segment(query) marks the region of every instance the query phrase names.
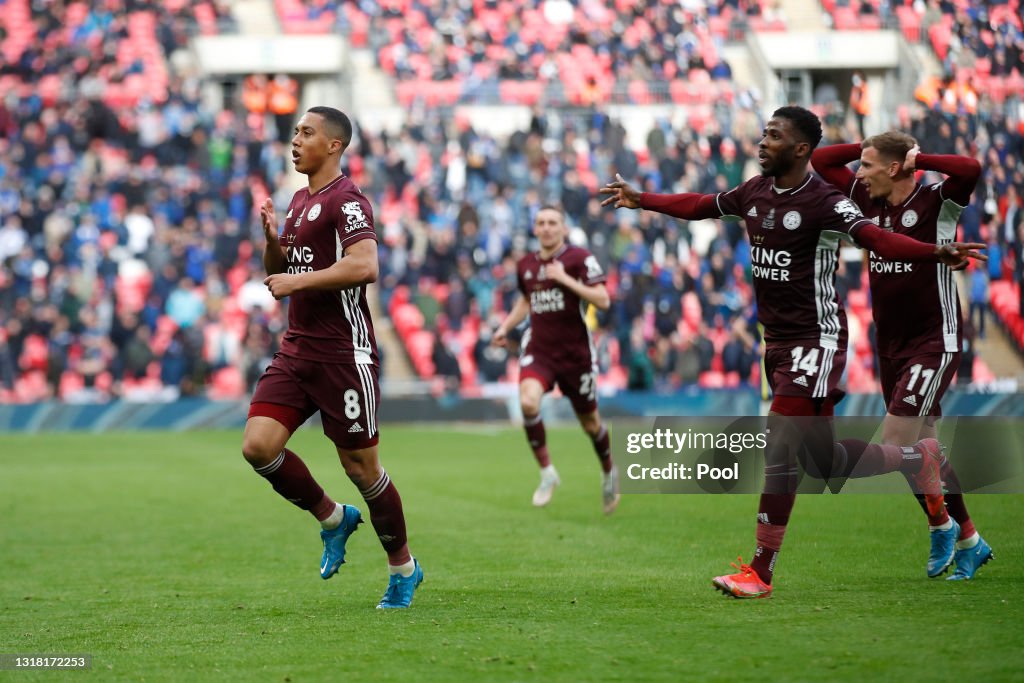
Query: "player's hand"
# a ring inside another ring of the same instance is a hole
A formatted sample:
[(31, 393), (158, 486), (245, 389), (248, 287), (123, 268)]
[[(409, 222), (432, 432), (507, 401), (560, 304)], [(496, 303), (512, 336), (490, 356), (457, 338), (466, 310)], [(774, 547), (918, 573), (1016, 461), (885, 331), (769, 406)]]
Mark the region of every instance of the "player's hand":
[(263, 281), (275, 299), (280, 300), (291, 295), (298, 290), (298, 275), (285, 273), (279, 273), (269, 276)]
[(503, 328), (500, 327), (495, 330), (491, 338), (490, 343), (493, 345), (501, 347), (507, 347), (508, 343), (507, 334)]
[(903, 170), (907, 172), (914, 172), (916, 168), (916, 156), (921, 152), (919, 145), (914, 145), (908, 152), (903, 163)]
[(971, 260), (987, 261), (988, 257), (979, 251), (988, 248), (985, 243), (966, 243), (954, 242), (936, 247), (936, 255), (941, 263), (956, 271), (965, 269)]
[(600, 206), (607, 206), (614, 203), (614, 208), (623, 208), (636, 209), (640, 207), (640, 199), (641, 193), (627, 183), (620, 174), (616, 173), (616, 180), (599, 189), (600, 194), (612, 195), (603, 201)]
[(564, 266), (559, 260), (553, 260), (552, 262), (544, 266), (545, 278), (559, 284), (564, 284), (568, 278), (568, 276), (565, 271)]
[(260, 214), (264, 235), (268, 243), (274, 243), (279, 241), (276, 214), (273, 204), (272, 198), (268, 197), (264, 202), (260, 208)]

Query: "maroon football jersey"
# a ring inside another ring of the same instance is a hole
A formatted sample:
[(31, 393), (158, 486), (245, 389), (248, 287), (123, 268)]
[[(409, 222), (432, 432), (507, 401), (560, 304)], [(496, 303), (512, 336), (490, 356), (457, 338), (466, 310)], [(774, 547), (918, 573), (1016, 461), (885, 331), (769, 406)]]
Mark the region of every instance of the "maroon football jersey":
[[(873, 314), (877, 330), (878, 352), (880, 356), (898, 358), (930, 353), (959, 352), (962, 340), (962, 317), (957, 288), (952, 271), (947, 266), (937, 263), (911, 263), (886, 260), (871, 252), (869, 280), (871, 289)], [(943, 195), (943, 182), (925, 186), (919, 184), (904, 203), (890, 207), (884, 198), (872, 200), (865, 185), (858, 181), (851, 184), (850, 195), (869, 219), (885, 230), (901, 233), (922, 242), (942, 245), (954, 241), (958, 218), (964, 207)]]
[(527, 364), (535, 357), (557, 364), (592, 365), (596, 359), (589, 331), (585, 323), (586, 302), (569, 290), (545, 278), (545, 266), (555, 260), (561, 262), (567, 274), (589, 286), (604, 282), (606, 277), (596, 258), (586, 249), (570, 245), (565, 245), (549, 259), (541, 259), (538, 253), (531, 253), (523, 257), (517, 265), (518, 286), (530, 307), (530, 328), (524, 337), (521, 352), (522, 364)]
[(836, 292), (835, 283), (840, 237), (852, 241), (858, 229), (867, 222), (854, 202), (816, 176), (810, 175), (798, 187), (777, 191), (772, 178), (757, 176), (716, 197), (721, 215), (739, 217), (745, 221), (751, 250), (752, 271), (759, 318), (768, 342), (817, 339), (823, 349), (845, 348), (847, 333), (845, 312)]
[[(296, 192), (289, 205), (280, 241), (286, 252), (286, 273), (301, 273), (328, 268), (344, 256), (345, 249), (363, 239), (376, 239), (372, 209), (368, 200), (349, 178), (342, 175), (313, 195), (305, 187)], [(315, 361), (352, 364), (378, 364), (377, 348), (364, 285), (342, 290), (307, 290), (291, 294), (288, 312), (288, 327), (281, 345), (281, 352), (286, 355)]]

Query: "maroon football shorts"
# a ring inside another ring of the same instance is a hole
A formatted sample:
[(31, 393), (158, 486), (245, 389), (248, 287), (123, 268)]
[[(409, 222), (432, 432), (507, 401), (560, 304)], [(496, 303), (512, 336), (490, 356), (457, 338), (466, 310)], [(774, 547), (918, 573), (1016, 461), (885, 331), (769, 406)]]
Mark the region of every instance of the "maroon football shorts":
[(960, 362), (960, 353), (946, 352), (942, 353), (926, 353), (904, 358), (879, 357), (879, 365), (882, 390), (888, 413), (896, 416), (909, 417), (927, 416), (941, 417), (940, 401), (958, 369)]
[(553, 363), (538, 358), (534, 355), (533, 359), (527, 366), (520, 366), (519, 379), (520, 383), (527, 378), (533, 378), (540, 381), (546, 393), (557, 385), (560, 390), (570, 401), (575, 412), (583, 415), (591, 413), (598, 408), (596, 383), (597, 373), (596, 367), (589, 364), (569, 367), (558, 367)]
[[(324, 433), (339, 448), (354, 450), (370, 447), (378, 443), (377, 415), (380, 397), (377, 369), (371, 364), (330, 364), (294, 358), (277, 353), (271, 364), (258, 381), (251, 400), (251, 407), (263, 403), (275, 404), (295, 409), (301, 418), (285, 426), (292, 432), (319, 409)], [(251, 408), (248, 416), (263, 415), (259, 410)], [(281, 420), (277, 414), (266, 416)]]
[(839, 387), (846, 362), (846, 340), (841, 340), (839, 349), (822, 348), (818, 339), (768, 343), (765, 358), (765, 371), (768, 382), (774, 396), (789, 396), (821, 400), (830, 399), (836, 405), (845, 395), (845, 391)]

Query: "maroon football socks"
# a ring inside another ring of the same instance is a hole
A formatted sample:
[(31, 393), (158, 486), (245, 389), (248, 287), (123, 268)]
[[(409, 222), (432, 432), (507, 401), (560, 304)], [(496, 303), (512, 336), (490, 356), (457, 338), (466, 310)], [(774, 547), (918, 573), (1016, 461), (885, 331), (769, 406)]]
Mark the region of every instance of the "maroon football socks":
[(775, 563), (782, 545), (789, 519), (796, 497), (794, 493), (761, 493), (757, 519), (756, 539), (757, 545), (751, 567), (765, 584), (771, 585)]
[(958, 478), (950, 463), (946, 462), (941, 471), (943, 481), (946, 489), (945, 500), (949, 515), (955, 519), (960, 526), (960, 541), (971, 537), (975, 534), (976, 530), (968, 512), (962, 493), (962, 488)]
[(393, 566), (403, 565), (411, 560), (407, 545), (407, 534), (402, 503), (399, 493), (386, 472), (382, 470), (380, 478), (368, 488), (360, 492), (367, 504), (371, 522), (384, 549), (388, 556), (389, 564)]
[(259, 474), (269, 481), (277, 493), (300, 508), (311, 512), (319, 522), (327, 519), (335, 509), (336, 504), (322, 489), (312, 476), (302, 459), (289, 449), (284, 449), (270, 464), (254, 469)]
[(844, 439), (839, 443), (846, 451), (850, 469), (850, 476), (854, 478), (867, 477), (897, 471), (901, 472), (919, 500), (931, 526), (943, 525), (948, 519), (941, 494), (923, 494), (915, 479), (924, 464), (925, 456), (918, 447), (871, 443), (855, 439)]
[(541, 468), (548, 467), (551, 463), (550, 458), (546, 444), (546, 432), (544, 424), (540, 414), (531, 417), (524, 415), (524, 428), (527, 438), (536, 460)]
[(613, 462), (611, 456), (609, 432), (606, 425), (602, 423), (598, 432), (592, 439), (593, 447), (601, 465), (603, 473), (608, 473), (612, 470)]

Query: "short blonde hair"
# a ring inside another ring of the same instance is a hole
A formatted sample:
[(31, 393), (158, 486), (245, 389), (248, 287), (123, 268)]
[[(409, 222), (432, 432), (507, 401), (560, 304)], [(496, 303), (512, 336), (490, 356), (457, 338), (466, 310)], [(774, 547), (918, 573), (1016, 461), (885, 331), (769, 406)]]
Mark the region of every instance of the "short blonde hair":
[(880, 156), (889, 161), (903, 161), (910, 149), (917, 145), (916, 139), (909, 134), (899, 131), (889, 131), (866, 138), (862, 144), (862, 149), (873, 147), (878, 151)]

